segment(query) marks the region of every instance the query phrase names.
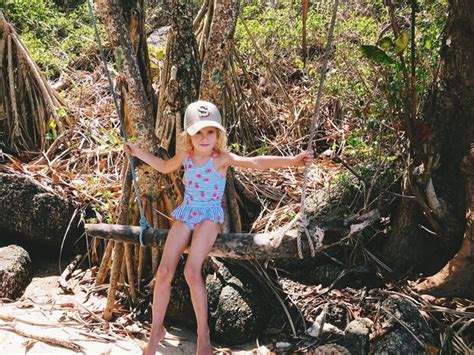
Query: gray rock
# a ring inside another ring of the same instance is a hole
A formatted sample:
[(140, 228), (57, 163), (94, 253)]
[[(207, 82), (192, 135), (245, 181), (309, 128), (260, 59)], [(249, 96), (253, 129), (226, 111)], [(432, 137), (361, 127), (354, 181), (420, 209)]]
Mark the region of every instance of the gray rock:
[[(327, 344), (319, 346), (317, 348), (313, 349), (310, 353), (314, 355), (325, 355), (329, 354), (340, 355), (350, 355), (351, 353), (349, 350), (342, 346), (337, 344)], [(356, 354), (358, 353), (354, 353), (352, 354)]]
[[(50, 247), (60, 247), (60, 246), (76, 207), (73, 202), (59, 196), (41, 185), (33, 179), (23, 176), (0, 173), (0, 231), (23, 236), (27, 241)], [(83, 232), (82, 225), (78, 227), (79, 221), (79, 215), (71, 224), (65, 245), (70, 247)]]
[[(263, 293), (260, 285), (238, 266), (229, 267), (223, 263), (216, 261), (217, 271), (209, 266), (205, 268), (206, 275), (205, 280), (208, 293), (209, 322), (212, 338), (230, 345), (254, 341), (260, 331), (264, 330), (270, 316), (268, 301)], [(190, 299), (189, 289), (182, 275), (183, 264), (181, 262), (173, 283), (172, 294), (167, 312), (167, 319), (192, 329), (196, 326), (195, 317)]]
[(369, 336), (371, 329), (373, 325), (373, 321), (367, 318), (361, 318), (351, 321), (347, 326), (345, 330), (345, 336), (337, 343), (347, 349), (353, 354), (369, 354)]
[(257, 338), (260, 332), (264, 330), (271, 316), (270, 306), (262, 288), (254, 278), (249, 276), (248, 271), (239, 266), (232, 264), (232, 265), (214, 260), (214, 266), (219, 269), (215, 272), (209, 274), (207, 278), (206, 283), (210, 295), (215, 295), (209, 298), (209, 308), (211, 331), (214, 338), (224, 343), (232, 345), (253, 341)]
[(232, 277), (223, 288), (219, 296), (217, 307), (212, 316), (215, 320), (214, 331), (217, 338), (231, 344), (237, 344), (246, 342), (255, 338), (261, 328), (261, 315), (258, 309), (263, 306), (258, 304), (259, 299), (253, 293), (251, 289), (236, 277)]
[[(407, 299), (396, 295), (392, 295), (382, 302), (379, 321), (385, 331), (385, 335), (373, 342), (371, 348), (371, 354), (410, 354), (425, 353), (426, 346), (434, 346), (436, 343), (433, 332), (414, 304)], [(422, 346), (415, 338), (415, 336), (424, 345)], [(411, 333), (404, 328), (409, 327)], [(400, 324), (402, 321), (405, 327)]]
[(16, 245), (11, 245), (6, 247), (0, 248), (0, 297), (3, 298), (15, 299), (21, 296), (26, 287), (31, 280), (31, 260), (27, 251)]

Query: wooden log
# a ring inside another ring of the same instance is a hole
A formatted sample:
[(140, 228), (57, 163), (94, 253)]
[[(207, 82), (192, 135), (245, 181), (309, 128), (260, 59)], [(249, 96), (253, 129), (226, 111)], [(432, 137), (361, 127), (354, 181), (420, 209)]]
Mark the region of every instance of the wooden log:
[[(257, 234), (247, 233), (223, 233), (219, 234), (209, 256), (237, 259), (289, 258), (298, 256), (296, 242), (299, 231), (295, 229), (282, 229), (274, 232)], [(377, 209), (360, 216), (354, 216), (338, 221), (315, 227), (310, 227), (316, 242), (322, 238), (323, 242), (317, 247), (317, 251), (321, 251), (355, 236), (381, 217)], [(102, 224), (86, 224), (85, 229), (88, 236), (130, 243), (139, 244), (140, 226)], [(144, 243), (148, 246), (156, 246), (162, 250), (169, 230), (149, 228), (144, 233)], [(305, 243), (306, 237), (303, 237), (303, 252), (305, 256), (310, 254), (308, 245)], [(324, 237), (330, 235), (330, 242)]]

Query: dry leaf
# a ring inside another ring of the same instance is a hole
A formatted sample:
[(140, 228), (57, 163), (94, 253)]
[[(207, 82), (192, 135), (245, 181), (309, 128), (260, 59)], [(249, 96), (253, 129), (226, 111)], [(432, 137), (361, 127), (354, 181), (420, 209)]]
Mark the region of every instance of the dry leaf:
[(61, 179), (59, 175), (55, 173), (53, 173), (51, 179), (52, 179), (52, 183), (55, 184), (59, 184), (61, 181)]
[(29, 340), (26, 340), (21, 344), (25, 347), (26, 353), (37, 343), (37, 341), (32, 339), (27, 339)]
[(23, 172), (24, 170), (22, 163), (19, 161), (15, 160), (15, 161), (11, 163), (11, 165), (12, 169), (16, 171), (20, 171)]

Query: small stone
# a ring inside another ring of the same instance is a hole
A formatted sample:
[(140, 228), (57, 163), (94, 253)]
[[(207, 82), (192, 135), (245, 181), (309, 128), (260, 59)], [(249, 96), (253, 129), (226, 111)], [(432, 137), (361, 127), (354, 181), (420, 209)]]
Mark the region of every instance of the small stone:
[(282, 350), (290, 348), (293, 345), (287, 342), (277, 342), (275, 346), (278, 350)]
[(345, 330), (345, 336), (337, 343), (348, 349), (351, 353), (360, 354), (368, 354), (369, 350), (369, 337), (370, 331), (373, 325), (373, 321), (367, 318), (359, 318), (349, 323)]

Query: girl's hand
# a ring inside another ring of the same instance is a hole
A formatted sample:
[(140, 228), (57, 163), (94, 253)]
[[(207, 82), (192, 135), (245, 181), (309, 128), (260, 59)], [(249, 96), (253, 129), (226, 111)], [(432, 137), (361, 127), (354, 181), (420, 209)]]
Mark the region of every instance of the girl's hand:
[(123, 147), (125, 153), (132, 156), (136, 156), (140, 148), (136, 145), (132, 143), (126, 142), (124, 142)]
[(307, 150), (295, 156), (295, 161), (294, 166), (305, 166), (309, 167), (312, 163), (314, 159), (314, 155), (313, 150)]

